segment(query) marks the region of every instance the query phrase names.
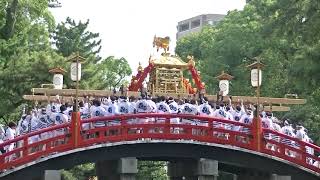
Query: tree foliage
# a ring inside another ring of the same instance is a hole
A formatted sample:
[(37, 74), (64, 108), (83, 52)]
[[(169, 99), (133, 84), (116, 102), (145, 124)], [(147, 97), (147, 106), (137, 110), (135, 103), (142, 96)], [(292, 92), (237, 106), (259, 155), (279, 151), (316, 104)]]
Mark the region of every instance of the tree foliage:
[(57, 27), (55, 32), (53, 36), (55, 46), (56, 46), (58, 53), (65, 57), (69, 56), (75, 52), (81, 52), (82, 55), (87, 58), (91, 56), (95, 57), (97, 61), (101, 59), (98, 55), (101, 49), (101, 39), (99, 39), (99, 33), (95, 33), (88, 31), (89, 19), (84, 23), (80, 21), (77, 23), (69, 17), (68, 17), (65, 22), (60, 23)]
[(183, 38), (177, 42), (176, 53), (181, 56), (185, 57), (190, 54), (194, 55), (197, 60), (197, 65), (204, 81), (207, 85), (207, 92), (211, 94), (218, 91), (216, 76), (223, 70), (231, 74), (235, 77), (231, 85), (231, 95), (254, 95), (255, 93), (250, 84), (250, 73), (246, 66), (252, 63), (252, 57), (259, 56), (266, 65), (263, 71), (262, 96), (284, 97), (286, 93), (297, 93), (299, 96), (308, 100), (308, 104), (303, 106), (293, 107), (293, 110), (286, 114), (279, 114), (277, 116), (291, 118), (295, 123), (302, 122), (308, 128), (313, 138), (319, 143), (319, 136), (317, 133), (320, 127), (319, 106), (320, 65), (318, 60), (320, 55), (319, 47), (319, 39), (320, 35), (317, 26), (320, 22), (319, 9), (320, 11), (320, 1), (312, 0), (302, 0), (298, 1), (288, 0), (270, 0), (266, 1), (258, 0), (252, 0), (245, 7), (243, 11), (230, 11), (223, 21), (215, 27), (209, 26), (203, 29), (200, 33), (196, 33)]

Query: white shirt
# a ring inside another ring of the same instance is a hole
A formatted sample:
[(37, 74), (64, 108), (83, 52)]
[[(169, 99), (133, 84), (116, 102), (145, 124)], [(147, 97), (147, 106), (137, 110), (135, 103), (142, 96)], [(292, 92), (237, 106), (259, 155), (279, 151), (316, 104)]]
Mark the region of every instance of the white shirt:
[(136, 104), (136, 109), (138, 113), (144, 113), (153, 112), (154, 107), (151, 107), (154, 105), (150, 103), (146, 100), (144, 99), (140, 99), (142, 100), (138, 100)]
[(55, 125), (58, 125), (68, 122), (68, 116), (60, 112), (61, 113), (57, 113), (56, 112), (54, 121)]
[[(103, 107), (99, 106), (91, 106), (91, 117), (101, 117), (106, 115), (107, 114), (105, 109)], [(95, 127), (100, 127), (105, 126), (105, 121), (95, 121), (94, 124)]]
[(297, 130), (296, 133), (296, 138), (297, 138), (302, 141), (307, 142), (308, 142), (308, 139), (306, 139), (307, 135), (306, 137), (306, 133), (302, 127), (301, 129)]
[(5, 140), (10, 140), (14, 139), (16, 135), (16, 131), (15, 130), (10, 128), (11, 127), (8, 127), (5, 134)]
[(250, 124), (251, 124), (253, 119), (253, 115), (251, 114), (252, 115), (244, 114), (240, 120), (241, 123)]
[(211, 107), (208, 103), (204, 103), (200, 105), (199, 108), (199, 114), (201, 115), (205, 115), (209, 116), (213, 114), (213, 112)]
[(41, 113), (38, 117), (38, 127), (41, 129), (49, 127), (50, 125), (49, 120), (48, 122), (49, 116), (47, 114), (43, 114)]
[(178, 113), (180, 109), (179, 110), (179, 105), (174, 101), (173, 101), (169, 103), (170, 113), (175, 114), (177, 114)]
[(221, 107), (218, 109), (217, 109), (213, 112), (213, 116), (219, 118), (226, 119), (227, 118), (227, 114), (225, 110)]
[(169, 106), (166, 102), (162, 101), (156, 104), (157, 108), (157, 112), (160, 113), (170, 113), (170, 107)]
[(149, 103), (152, 108), (151, 112), (157, 112), (157, 106), (155, 102), (151, 100), (147, 100), (148, 104)]
[(118, 113), (121, 114), (126, 114), (133, 113), (130, 111), (134, 111), (131, 106), (132, 106), (132, 104), (126, 101), (121, 101), (123, 102), (118, 103)]
[(107, 107), (106, 112), (105, 116), (106, 115), (107, 116), (111, 116), (119, 114), (118, 105), (116, 103), (112, 103)]
[(198, 112), (198, 110), (196, 106), (188, 103), (186, 103), (182, 105), (180, 109), (181, 109), (181, 113), (183, 114), (187, 114), (196, 115)]
[(285, 127), (282, 127), (281, 131), (282, 133), (287, 135), (293, 137), (295, 136), (293, 130), (291, 126), (287, 125), (283, 126)]
[(262, 127), (268, 129), (272, 129), (273, 128), (273, 124), (271, 119), (267, 117), (263, 118), (262, 119)]

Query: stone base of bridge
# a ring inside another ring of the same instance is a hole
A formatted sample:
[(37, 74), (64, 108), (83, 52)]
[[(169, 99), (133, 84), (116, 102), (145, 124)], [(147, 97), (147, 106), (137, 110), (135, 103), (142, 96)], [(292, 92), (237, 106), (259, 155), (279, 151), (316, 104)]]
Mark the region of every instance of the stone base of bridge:
[(129, 158), (121, 158), (120, 160), (102, 161), (98, 162), (95, 164), (96, 172), (98, 179), (99, 180), (135, 180), (135, 176), (138, 171), (137, 166), (137, 159), (132, 157), (127, 157)]
[(169, 162), (168, 167), (168, 175), (170, 178), (170, 180), (217, 180), (218, 174), (218, 161), (207, 159), (202, 158), (198, 160), (185, 160), (181, 161)]
[(61, 177), (61, 170), (45, 170), (42, 176), (37, 178), (32, 179), (34, 180), (59, 180), (63, 179)]
[(252, 173), (247, 173), (243, 174), (237, 175), (236, 180), (259, 180), (257, 179), (262, 180), (291, 180), (291, 176), (285, 176), (273, 174), (268, 174)]

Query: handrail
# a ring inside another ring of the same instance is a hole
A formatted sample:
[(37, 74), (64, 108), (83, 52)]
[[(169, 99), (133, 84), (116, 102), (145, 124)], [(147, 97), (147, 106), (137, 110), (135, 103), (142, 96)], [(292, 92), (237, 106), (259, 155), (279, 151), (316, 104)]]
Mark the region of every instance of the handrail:
[[(170, 140), (179, 139), (189, 139), (203, 142), (223, 144), (227, 144), (255, 151), (258, 151), (254, 145), (256, 137), (255, 134), (254, 124), (246, 124), (238, 122), (206, 116), (191, 115), (183, 114), (140, 113), (142, 114), (133, 114), (97, 117), (86, 119), (81, 119), (79, 123), (81, 132), (76, 137), (73, 123), (67, 123), (50, 127), (37, 131), (26, 134), (0, 144), (0, 149), (13, 143), (21, 145), (9, 152), (0, 155), (0, 170), (7, 169), (13, 166), (19, 166), (55, 152), (62, 152), (74, 149), (80, 147), (86, 147), (98, 143), (129, 141), (137, 140), (143, 138), (150, 138)], [(284, 139), (296, 142), (299, 147), (297, 148), (291, 146), (284, 143), (280, 140), (268, 139), (264, 139), (264, 142), (259, 153), (263, 153), (278, 157), (320, 173), (320, 167), (316, 167), (307, 161), (310, 159), (320, 162), (320, 159), (314, 155), (306, 153), (306, 147), (313, 148), (315, 151), (320, 152), (320, 147), (269, 129), (262, 129), (262, 134), (272, 134), (280, 139)], [(68, 129), (69, 136), (63, 135), (55, 135), (52, 137), (32, 143), (28, 142), (29, 138), (48, 132), (54, 132), (60, 129)], [(101, 127), (98, 127), (87, 130), (82, 129), (81, 124), (103, 121), (107, 123), (111, 123), (117, 119), (117, 123)], [(169, 121), (174, 118), (194, 120), (204, 124), (199, 125), (185, 124), (174, 124)], [(161, 123), (154, 121), (150, 123), (136, 122), (128, 122), (132, 120), (140, 119), (145, 119), (149, 118), (163, 121)], [(229, 125), (244, 128), (240, 132), (233, 129), (223, 128), (214, 125), (217, 123), (223, 126)], [(286, 149), (296, 153), (294, 158), (285, 154)], [(78, 138), (79, 144), (77, 147), (74, 138)], [(173, 132), (179, 128), (179, 133)], [(58, 141), (63, 141), (64, 143), (59, 144)], [(276, 145), (279, 149), (275, 149)], [(270, 143), (271, 148), (268, 147)]]

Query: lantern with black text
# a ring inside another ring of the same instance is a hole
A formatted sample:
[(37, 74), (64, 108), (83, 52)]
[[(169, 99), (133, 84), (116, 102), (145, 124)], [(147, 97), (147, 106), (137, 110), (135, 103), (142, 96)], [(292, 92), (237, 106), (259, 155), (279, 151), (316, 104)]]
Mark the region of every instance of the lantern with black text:
[(223, 71), (222, 72), (219, 76), (215, 77), (219, 80), (219, 88), (222, 96), (225, 96), (229, 94), (229, 81), (233, 79), (234, 77), (228, 74)]
[(62, 89), (63, 87), (63, 75), (66, 71), (63, 69), (59, 67), (55, 68), (54, 68), (48, 71), (53, 74), (53, 81), (54, 89)]
[(261, 63), (259, 58), (255, 58), (256, 61), (252, 64), (251, 64), (248, 66), (251, 70), (251, 84), (254, 88), (255, 87), (261, 86), (262, 82), (262, 69), (265, 65), (262, 63)]

